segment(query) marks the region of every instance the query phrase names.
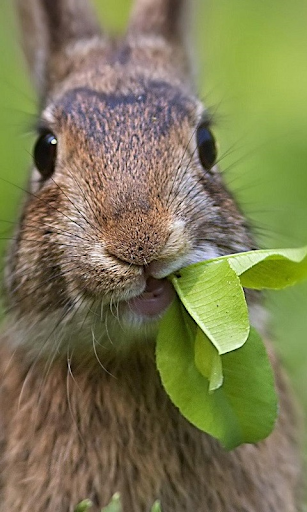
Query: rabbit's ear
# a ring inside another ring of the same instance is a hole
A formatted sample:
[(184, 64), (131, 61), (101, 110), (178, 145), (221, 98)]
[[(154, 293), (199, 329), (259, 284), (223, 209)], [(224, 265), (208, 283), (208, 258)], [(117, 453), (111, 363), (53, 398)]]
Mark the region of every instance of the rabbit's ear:
[(131, 38), (137, 38), (141, 36), (163, 39), (171, 49), (170, 59), (181, 60), (182, 70), (185, 75), (190, 66), (190, 27), (190, 19), (193, 0), (135, 0), (132, 11), (128, 32)]
[[(102, 34), (88, 0), (17, 0), (17, 4), (22, 32), (23, 43), (27, 61), (33, 78), (34, 83), (40, 94), (44, 95), (47, 91), (50, 78), (51, 68), (54, 75), (56, 66), (53, 65), (54, 59), (58, 59), (68, 46), (80, 40), (86, 40)], [(56, 81), (57, 77), (53, 75), (52, 80)]]

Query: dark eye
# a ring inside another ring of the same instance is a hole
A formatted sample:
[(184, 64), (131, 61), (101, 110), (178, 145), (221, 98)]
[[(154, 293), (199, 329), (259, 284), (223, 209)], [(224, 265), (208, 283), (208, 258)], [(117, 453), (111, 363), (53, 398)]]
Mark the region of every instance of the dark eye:
[(198, 126), (196, 135), (197, 139), (197, 144), (199, 156), (202, 165), (206, 170), (210, 170), (216, 161), (217, 155), (217, 149), (214, 137), (213, 136), (206, 123), (203, 123)]
[(34, 148), (34, 161), (37, 168), (40, 173), (44, 179), (50, 178), (54, 171), (55, 167), (56, 158), (57, 150), (57, 139), (53, 133), (49, 132), (45, 132), (40, 135), (37, 141)]

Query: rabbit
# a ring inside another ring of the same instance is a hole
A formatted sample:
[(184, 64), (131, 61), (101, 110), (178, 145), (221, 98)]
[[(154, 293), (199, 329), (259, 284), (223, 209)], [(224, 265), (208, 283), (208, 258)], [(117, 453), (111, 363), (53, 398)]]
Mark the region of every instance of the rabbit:
[[(171, 402), (163, 388), (155, 364), (155, 341), (162, 316), (174, 299), (174, 291), (166, 276), (190, 264), (223, 255), (256, 248), (247, 220), (225, 185), (217, 164), (216, 142), (211, 129), (212, 117), (195, 94), (193, 53), (190, 48), (191, 0), (134, 0), (126, 33), (115, 40), (101, 29), (91, 6), (87, 0), (16, 0), (25, 54), (40, 104), (32, 171), (19, 222), (7, 256), (5, 275), (5, 296), (7, 311), (0, 342), (1, 510), (13, 512), (73, 512), (78, 503), (87, 498), (93, 502), (92, 512), (99, 512), (117, 491), (121, 495), (123, 512), (149, 512), (157, 499), (163, 512), (298, 512), (300, 505), (301, 471), (298, 415), (287, 380), (269, 341), (267, 345), (275, 373), (280, 405), (279, 417), (273, 433), (264, 441), (226, 452), (219, 442), (190, 424)], [(266, 333), (265, 318), (258, 292), (247, 295), (252, 321), (259, 330)]]

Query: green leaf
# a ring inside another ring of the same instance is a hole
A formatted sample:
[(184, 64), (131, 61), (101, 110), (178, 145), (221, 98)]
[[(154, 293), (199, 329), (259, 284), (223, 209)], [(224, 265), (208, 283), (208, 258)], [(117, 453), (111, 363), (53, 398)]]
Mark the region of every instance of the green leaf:
[(234, 446), (240, 443), (241, 435), (238, 424), (230, 408), (218, 390), (213, 394), (209, 394), (209, 382), (196, 368), (194, 360), (194, 342), (196, 331), (196, 325), (186, 313), (179, 301), (174, 301), (161, 321), (156, 347), (156, 361), (163, 385), (167, 393), (173, 402), (179, 409), (183, 416), (200, 429), (223, 441), (225, 445)]
[(273, 374), (265, 349), (258, 334), (252, 329), (247, 341), (243, 347), (222, 356), (224, 379), (223, 386), (209, 394), (209, 381), (195, 366), (194, 343), (197, 327), (178, 301), (174, 301), (161, 322), (156, 349), (157, 365), (163, 385), (168, 395), (183, 415), (193, 424), (200, 429), (218, 439), (228, 450), (246, 442), (256, 442), (266, 437), (272, 431), (277, 413), (277, 406)]
[[(115, 493), (111, 501), (107, 506), (103, 508), (101, 512), (122, 512), (120, 495), (119, 493)], [(90, 500), (86, 499), (77, 505), (74, 512), (86, 512), (91, 508), (93, 504)], [(160, 502), (156, 501), (153, 505), (151, 509), (151, 512), (161, 512)]]
[(267, 250), (255, 251), (228, 256), (229, 263), (233, 269), (240, 278), (242, 286), (249, 288), (260, 289), (281, 289), (290, 286), (307, 279), (307, 248), (289, 249)]
[[(262, 289), (280, 289), (294, 285), (307, 279), (307, 247), (303, 247), (296, 249), (285, 249), (257, 250), (228, 255), (194, 264), (180, 271), (180, 274), (186, 279), (200, 280), (198, 286), (203, 289), (207, 286), (203, 280), (203, 273), (206, 273), (209, 266), (225, 261), (227, 261), (236, 274), (240, 279), (241, 285), (247, 288)], [(176, 283), (174, 274), (171, 278)]]
[(159, 501), (156, 501), (152, 507), (151, 512), (161, 512), (161, 508), (160, 503)]
[(239, 417), (245, 442), (256, 442), (265, 438), (270, 434), (274, 427), (277, 416), (278, 408), (277, 397), (275, 389), (275, 381), (273, 371), (265, 347), (261, 338), (255, 329), (251, 327), (249, 338), (243, 347), (235, 351), (226, 354), (222, 357), (222, 361), (224, 377), (224, 383), (222, 389), (229, 401), (234, 411), (236, 411)]
[(89, 499), (86, 499), (79, 503), (75, 509), (75, 511), (73, 512), (85, 512), (89, 511), (93, 504), (92, 503)]
[(202, 330), (198, 327), (196, 332), (195, 345), (195, 365), (199, 372), (209, 380), (209, 393), (219, 388), (223, 383), (223, 377), (222, 362), (221, 357), (216, 349)]
[(157, 364), (163, 384), (171, 399), (185, 417), (202, 430), (217, 438), (229, 449), (245, 442), (256, 442), (266, 437), (273, 428), (277, 412), (277, 404), (273, 374), (262, 340), (254, 329), (249, 326), (247, 307), (242, 286), (257, 289), (270, 288), (279, 289), (307, 279), (307, 247), (299, 249), (288, 249), (253, 251), (225, 256), (189, 266), (170, 278), (183, 305), (175, 301), (162, 320), (157, 342)]
[(248, 338), (249, 328), (248, 310), (240, 281), (235, 272), (230, 266), (227, 260), (222, 260), (193, 265), (181, 270), (179, 274), (172, 274), (170, 278), (183, 304), (195, 321), (221, 354), (231, 351), (243, 345)]
[(122, 511), (121, 504), (120, 495), (119, 493), (115, 493), (111, 501), (107, 506), (103, 508), (101, 512), (120, 512)]

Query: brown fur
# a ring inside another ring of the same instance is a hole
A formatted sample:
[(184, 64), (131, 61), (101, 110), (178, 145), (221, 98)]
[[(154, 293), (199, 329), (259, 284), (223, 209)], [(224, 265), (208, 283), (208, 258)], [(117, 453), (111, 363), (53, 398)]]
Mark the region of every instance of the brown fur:
[[(199, 162), (194, 134), (204, 109), (194, 95), (183, 19), (189, 7), (189, 0), (137, 0), (125, 39), (111, 43), (101, 32), (85, 1), (18, 0), (28, 62), (43, 105), (40, 124), (57, 135), (58, 150), (55, 174), (44, 182), (34, 169), (25, 206), (7, 264), (6, 287), (9, 312), (0, 350), (2, 445), (1, 477), (2, 483), (1, 503), (3, 510), (13, 512), (71, 512), (81, 499), (92, 498), (95, 512), (105, 505), (115, 491), (121, 492), (124, 512), (148, 512), (155, 499), (160, 499), (163, 512), (297, 512), (299, 505), (300, 464), (298, 455), (295, 413), (280, 369), (272, 354), (280, 398), (280, 416), (275, 431), (266, 441), (225, 452), (218, 443), (189, 424), (171, 403), (162, 388), (154, 362), (154, 343), (158, 323), (133, 319), (124, 304), (127, 299), (143, 292), (148, 274), (160, 278), (183, 266), (213, 254), (225, 254), (255, 247), (243, 216), (226, 188), (216, 167), (206, 172)], [(259, 299), (251, 294), (249, 302), (253, 313)], [(256, 327), (265, 330), (261, 319)]]
[(122, 493), (124, 512), (148, 512), (154, 500), (160, 497), (164, 512), (184, 511), (207, 512), (217, 511), (234, 512), (297, 512), (297, 455), (293, 447), (296, 432), (289, 415), (293, 416), (293, 410), (285, 391), (284, 383), (280, 379), (281, 410), (279, 424), (269, 439), (255, 446), (247, 445), (229, 453), (222, 450), (218, 443), (186, 422), (168, 400), (161, 386), (154, 365), (152, 347), (131, 353), (128, 357), (108, 361), (105, 370), (89, 357), (73, 364), (68, 372), (66, 361), (58, 360), (48, 370), (45, 360), (33, 364), (21, 349), (11, 359), (11, 350), (6, 347), (1, 350), (2, 371), (4, 375), (1, 405), (6, 435), (6, 453), (3, 473), (5, 510), (24, 512), (61, 510), (73, 512), (73, 506), (87, 496), (95, 503), (95, 511), (106, 504), (116, 490)]

